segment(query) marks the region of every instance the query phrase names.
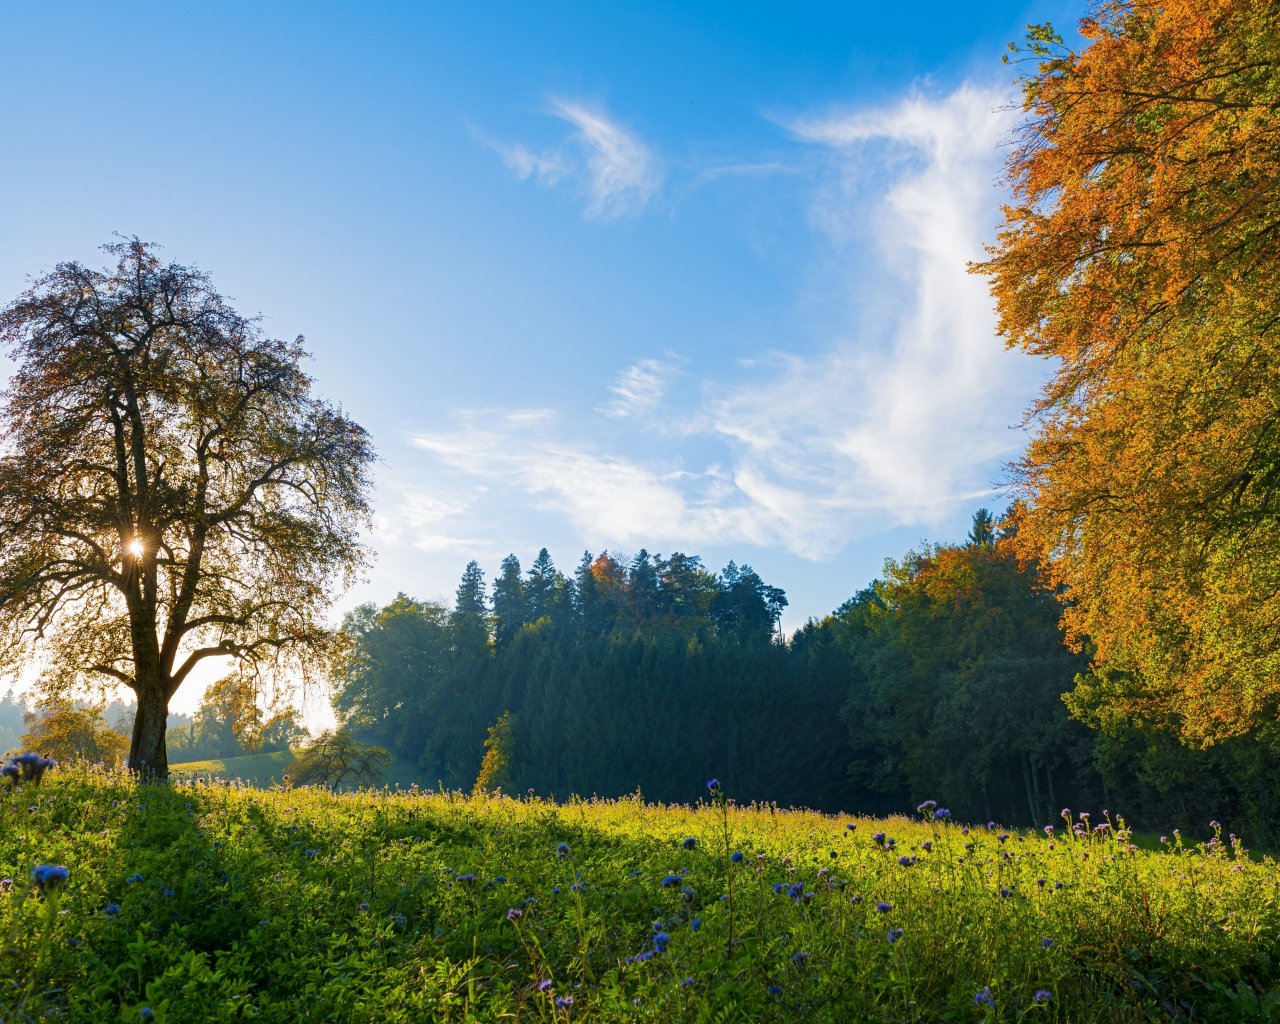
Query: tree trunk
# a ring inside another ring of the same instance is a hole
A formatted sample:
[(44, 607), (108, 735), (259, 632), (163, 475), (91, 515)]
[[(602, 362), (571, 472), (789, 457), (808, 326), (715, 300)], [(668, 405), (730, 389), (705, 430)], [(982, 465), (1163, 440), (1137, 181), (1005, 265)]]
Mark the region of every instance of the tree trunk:
[(145, 776), (167, 777), (168, 772), (166, 732), (168, 711), (165, 690), (158, 680), (144, 682), (140, 680), (134, 688), (137, 702), (128, 766), (129, 770), (141, 772)]
[(1046, 766), (1046, 777), (1048, 782), (1048, 786), (1050, 799), (1052, 805), (1051, 812), (1056, 813), (1059, 808), (1058, 802), (1056, 796), (1052, 779), (1052, 772), (1050, 768)]
[(1038, 815), (1032, 792), (1032, 785), (1028, 760), (1025, 753), (1020, 751), (1022, 769), (1028, 804), (1031, 814), (1033, 826), (1038, 829), (1039, 825)]
[(1029, 758), (1031, 778), (1032, 780), (1035, 803), (1035, 807), (1039, 811), (1044, 809), (1044, 803), (1039, 781), (1038, 771), (1033, 759)]

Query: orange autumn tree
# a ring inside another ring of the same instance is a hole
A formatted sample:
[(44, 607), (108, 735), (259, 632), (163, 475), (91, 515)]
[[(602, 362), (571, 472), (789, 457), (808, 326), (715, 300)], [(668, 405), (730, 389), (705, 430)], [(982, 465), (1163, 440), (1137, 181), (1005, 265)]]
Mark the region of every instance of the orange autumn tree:
[(1068, 50), (1047, 26), (1032, 28), (1029, 54), (1035, 70), (1022, 79), (1026, 120), (1007, 161), (1007, 182), (1013, 196), (989, 259), (972, 269), (989, 276), (1006, 344), (1053, 360), (1053, 374), (1028, 414), (1034, 432), (1014, 475), (1022, 500), (1018, 540), (1025, 554), (1040, 559), (1065, 598), (1068, 639), (1078, 647), (1087, 641), (1096, 667), (1087, 697), (1095, 715), (1139, 717), (1174, 725), (1192, 741), (1211, 742), (1275, 718), (1280, 691), (1280, 81), (1280, 7), (1246, 0), (1135, 0), (1097, 5), (1080, 25), (1088, 44), (1080, 53)]

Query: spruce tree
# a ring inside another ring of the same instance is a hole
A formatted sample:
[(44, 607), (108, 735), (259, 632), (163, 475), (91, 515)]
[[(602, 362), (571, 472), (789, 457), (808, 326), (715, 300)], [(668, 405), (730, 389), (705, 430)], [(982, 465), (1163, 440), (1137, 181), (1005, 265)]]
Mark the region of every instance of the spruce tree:
[(494, 618), (494, 644), (500, 649), (506, 646), (527, 620), (527, 606), (520, 562), (514, 554), (510, 554), (502, 562), (500, 575), (494, 584), (492, 607)]

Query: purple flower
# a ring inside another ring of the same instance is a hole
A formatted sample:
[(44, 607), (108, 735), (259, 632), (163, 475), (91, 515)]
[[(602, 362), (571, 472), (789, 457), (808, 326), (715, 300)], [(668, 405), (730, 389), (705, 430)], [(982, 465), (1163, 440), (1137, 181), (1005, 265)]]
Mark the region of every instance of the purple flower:
[(1008, 833), (1002, 833), (997, 837), (998, 841), (1002, 844), (1007, 841), (1010, 837)]
[(555, 1001), (555, 1005), (557, 1009), (568, 1009), (572, 1007), (574, 1002), (574, 998), (571, 994), (563, 997), (557, 997)]
[(932, 800), (927, 800), (917, 806), (917, 812), (926, 816), (937, 807), (937, 802)]
[(901, 866), (908, 867), (913, 866), (917, 861), (917, 857), (904, 855), (898, 858), (898, 862)]
[(922, 843), (922, 848), (927, 852), (931, 852), (933, 847), (932, 841), (926, 841)]
[(999, 892), (1001, 899), (1005, 899), (1009, 898), (1012, 894), (1011, 890), (1002, 887)]
[(904, 932), (903, 928), (896, 928), (890, 930), (887, 934), (887, 940), (891, 943), (895, 942), (903, 936)]
[(109, 917), (114, 917), (120, 913), (120, 908), (118, 904), (113, 903), (109, 903), (103, 913)]
[(993, 831), (997, 824), (993, 821), (989, 821), (987, 824), (987, 828)]
[(939, 808), (933, 812), (932, 817), (936, 820), (940, 820), (949, 819), (951, 815), (950, 809)]
[(1053, 947), (1054, 941), (1051, 937), (1046, 937), (1042, 939), (1042, 947), (1047, 950)]
[(551, 979), (543, 979), (538, 986), (538, 990), (541, 992), (545, 992), (553, 987), (553, 983)]
[(358, 904), (358, 910), (365, 913), (369, 908), (369, 903), (363, 902)]
[(892, 904), (885, 902), (876, 902), (876, 909), (883, 914), (890, 912), (893, 908)]
[(455, 881), (466, 884), (473, 884), (476, 880), (476, 875), (468, 873), (456, 876)]
[(731, 860), (734, 864), (738, 864), (742, 863), (744, 856), (742, 852), (736, 852), (732, 855)]
[(523, 911), (516, 908), (509, 908), (506, 915), (506, 919), (513, 922), (519, 920), (523, 915)]
[(41, 891), (52, 890), (67, 880), (69, 876), (68, 870), (65, 866), (46, 864), (34, 868), (32, 872), (32, 879), (36, 887)]
[(872, 837), (873, 842), (882, 847), (884, 846), (886, 839), (885, 833), (881, 832), (875, 832)]
[(994, 1007), (994, 1000), (991, 991), (990, 986), (987, 986), (974, 997), (974, 1004), (980, 1006), (984, 1004), (989, 1007)]
[(570, 846), (566, 843), (561, 843), (555, 848), (559, 859), (565, 859), (571, 852)]
[(692, 837), (688, 837), (681, 844), (684, 850), (693, 850), (696, 845), (696, 838)]
[(856, 831), (856, 827), (857, 827), (855, 823), (850, 822), (846, 824), (846, 829), (850, 831)]
[(713, 793), (717, 792), (720, 788), (720, 783), (718, 779), (714, 778), (708, 781), (706, 785), (707, 789)]
[(679, 885), (683, 880), (681, 876), (672, 874), (665, 877), (660, 884), (662, 888), (671, 888)]
[(1033, 997), (1036, 1002), (1042, 1003), (1047, 1001), (1051, 998), (1052, 994), (1049, 990), (1038, 990)]
[(780, 986), (774, 986), (768, 987), (767, 992), (771, 996), (780, 994), (782, 990)]
[(802, 950), (794, 954), (791, 958), (792, 962), (798, 964), (803, 964), (808, 960), (809, 956), (807, 952)]
[(140, 1010), (140, 1021), (144, 1022), (144, 1024), (150, 1024), (155, 1021), (156, 1017), (154, 1010), (145, 1007)]
[(1046, 835), (1052, 837), (1054, 833), (1054, 825), (1044, 825), (1044, 831)]
[(788, 894), (793, 900), (799, 902), (804, 892), (804, 884), (801, 882), (797, 882), (789, 887)]

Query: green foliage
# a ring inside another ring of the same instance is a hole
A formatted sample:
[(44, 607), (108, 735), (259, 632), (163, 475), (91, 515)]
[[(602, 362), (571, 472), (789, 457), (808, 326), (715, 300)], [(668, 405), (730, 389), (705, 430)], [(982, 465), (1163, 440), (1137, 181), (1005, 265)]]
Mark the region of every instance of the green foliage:
[[(139, 785), (131, 776), (76, 767), (57, 770), (0, 803), (0, 872), (17, 880), (11, 895), (0, 897), (0, 934), (10, 937), (0, 965), (0, 1020), (138, 1021), (145, 1006), (164, 1024), (251, 1019), (259, 1021), (407, 1022), (517, 1019), (627, 1021), (781, 1021), (1266, 1019), (1280, 1006), (1280, 908), (1273, 860), (1251, 860), (1240, 844), (1174, 842), (1147, 853), (1130, 844), (1121, 822), (1077, 835), (963, 830), (941, 818), (848, 819), (731, 802), (665, 807), (635, 799), (552, 802), (443, 793), (335, 795), (324, 789), (264, 791), (221, 785)], [(43, 896), (24, 885), (33, 861), (66, 864), (71, 876), (63, 887)]]

